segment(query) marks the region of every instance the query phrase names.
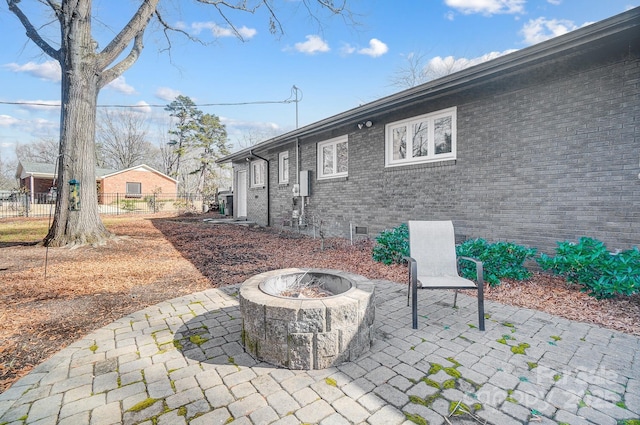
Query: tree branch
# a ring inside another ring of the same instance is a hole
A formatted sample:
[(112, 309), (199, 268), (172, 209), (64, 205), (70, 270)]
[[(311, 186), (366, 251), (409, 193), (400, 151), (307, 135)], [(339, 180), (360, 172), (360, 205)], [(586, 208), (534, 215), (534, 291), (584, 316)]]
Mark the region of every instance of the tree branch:
[(105, 86), (120, 76), (137, 61), (144, 47), (143, 42), (144, 29), (135, 36), (133, 47), (127, 56), (121, 61), (109, 69), (105, 70), (101, 72), (98, 85), (100, 89)]
[[(134, 15), (121, 31), (113, 39), (102, 51), (98, 56), (98, 70), (103, 70), (108, 66), (124, 51), (134, 38), (142, 37), (143, 34), (151, 18), (156, 10), (159, 0), (144, 0)], [(135, 45), (131, 52), (133, 53), (136, 49)], [(142, 41), (135, 41), (141, 45)]]
[[(55, 49), (41, 37), (28, 18), (19, 7), (20, 0), (6, 0), (10, 11), (16, 15), (25, 29), (27, 37), (33, 41), (42, 51), (52, 58), (59, 61), (60, 59), (60, 51)], [(58, 17), (58, 11), (59, 5), (51, 0), (47, 1)]]

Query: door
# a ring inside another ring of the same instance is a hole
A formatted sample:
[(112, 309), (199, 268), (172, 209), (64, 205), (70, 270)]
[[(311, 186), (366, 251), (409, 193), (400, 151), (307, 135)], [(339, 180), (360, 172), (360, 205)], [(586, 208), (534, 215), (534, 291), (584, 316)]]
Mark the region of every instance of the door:
[(236, 217), (247, 217), (247, 170), (242, 171), (238, 171), (236, 175), (236, 179), (237, 207)]

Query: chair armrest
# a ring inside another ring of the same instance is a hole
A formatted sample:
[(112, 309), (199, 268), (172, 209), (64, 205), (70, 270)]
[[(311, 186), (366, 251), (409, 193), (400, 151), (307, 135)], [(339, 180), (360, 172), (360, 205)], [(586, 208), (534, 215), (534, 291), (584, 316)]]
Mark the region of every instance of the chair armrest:
[(460, 260), (469, 261), (474, 263), (476, 268), (477, 282), (478, 286), (482, 287), (484, 283), (483, 274), (483, 262), (479, 260), (470, 257), (460, 256), (458, 258), (459, 262)]

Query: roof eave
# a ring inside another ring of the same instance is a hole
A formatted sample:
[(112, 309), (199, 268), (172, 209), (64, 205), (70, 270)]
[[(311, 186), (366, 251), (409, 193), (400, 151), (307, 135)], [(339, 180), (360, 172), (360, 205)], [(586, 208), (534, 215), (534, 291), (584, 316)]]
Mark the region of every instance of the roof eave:
[(318, 133), (327, 129), (347, 124), (411, 104), (448, 93), (472, 84), (477, 84), (503, 74), (558, 57), (563, 53), (575, 50), (583, 46), (629, 30), (640, 28), (640, 6), (608, 19), (584, 27), (566, 34), (477, 65), (406, 90), (379, 99), (270, 139), (217, 160), (216, 163), (226, 163), (246, 159), (254, 151), (262, 151), (293, 142), (298, 138)]

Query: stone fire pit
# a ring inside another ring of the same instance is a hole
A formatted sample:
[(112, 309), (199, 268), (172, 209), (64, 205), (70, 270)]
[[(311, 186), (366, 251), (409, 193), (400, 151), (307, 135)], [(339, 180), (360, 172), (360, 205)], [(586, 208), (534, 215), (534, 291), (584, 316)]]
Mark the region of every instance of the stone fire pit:
[[(375, 314), (374, 299), (374, 284), (362, 276), (335, 270), (321, 269), (281, 269), (256, 275), (245, 281), (240, 288), (239, 301), (243, 321), (242, 342), (247, 352), (259, 360), (291, 369), (322, 369), (345, 362), (354, 360), (369, 349), (373, 338), (373, 326)], [(305, 288), (320, 285), (319, 289), (310, 292), (322, 294), (309, 298), (296, 298), (281, 295), (303, 293), (302, 297), (310, 295), (308, 291), (299, 291), (300, 287)]]

